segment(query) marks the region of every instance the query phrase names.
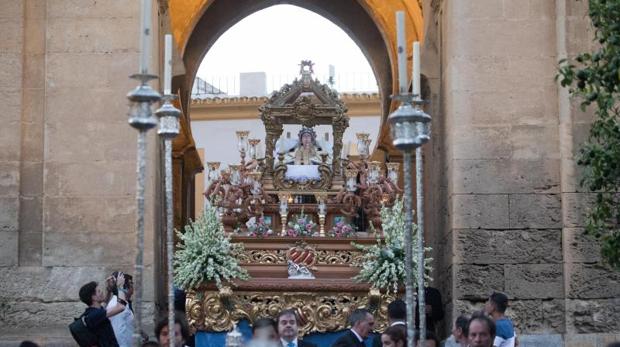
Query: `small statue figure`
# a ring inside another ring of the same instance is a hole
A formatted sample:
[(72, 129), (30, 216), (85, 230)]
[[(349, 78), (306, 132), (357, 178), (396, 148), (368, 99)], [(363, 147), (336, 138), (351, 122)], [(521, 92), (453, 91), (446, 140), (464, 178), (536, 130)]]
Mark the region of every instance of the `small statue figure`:
[(297, 264), (291, 260), (288, 260), (288, 269), (289, 279), (313, 279), (315, 278), (311, 272), (306, 266)]
[(318, 165), (322, 163), (321, 154), (327, 154), (327, 158), (326, 163), (331, 163), (331, 157), (327, 149), (322, 144), (317, 141), (316, 134), (312, 128), (302, 127), (298, 134), (298, 141), (296, 146), (290, 149), (286, 155), (285, 164), (304, 165)]

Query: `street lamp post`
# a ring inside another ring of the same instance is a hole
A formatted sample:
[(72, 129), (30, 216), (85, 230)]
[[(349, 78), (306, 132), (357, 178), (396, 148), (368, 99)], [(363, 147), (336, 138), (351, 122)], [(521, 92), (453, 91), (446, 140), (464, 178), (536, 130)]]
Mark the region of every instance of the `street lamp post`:
[(128, 93), (127, 97), (130, 101), (129, 124), (138, 131), (137, 146), (136, 217), (136, 250), (134, 270), (135, 278), (134, 307), (134, 327), (133, 338), (135, 346), (140, 346), (142, 342), (141, 332), (142, 328), (142, 308), (144, 257), (144, 209), (145, 203), (144, 198), (146, 174), (146, 135), (149, 130), (157, 125), (157, 120), (152, 113), (152, 105), (160, 100), (160, 94), (149, 86), (149, 81), (158, 77), (147, 72), (150, 62), (152, 31), (151, 19), (152, 11), (152, 0), (141, 0), (141, 14), (140, 37), (141, 52), (139, 62), (139, 73), (129, 77), (140, 81), (139, 85)]
[[(413, 221), (412, 208), (412, 191), (411, 187), (412, 175), (411, 163), (412, 159), (412, 150), (416, 149), (416, 168), (417, 172), (416, 179), (418, 202), (417, 210), (418, 218), (418, 224), (416, 248), (418, 255), (417, 263), (418, 295), (418, 304), (420, 319), (420, 341), (425, 341), (425, 333), (424, 272), (424, 254), (423, 225), (421, 225), (422, 207), (422, 173), (421, 146), (430, 139), (429, 128), (431, 117), (420, 108), (421, 102), (417, 95), (405, 93), (394, 98), (401, 101), (400, 107), (387, 118), (391, 126), (391, 133), (394, 146), (403, 152), (404, 170), (404, 206), (406, 213), (405, 248), (406, 298), (408, 317), (408, 322), (413, 329), (413, 312), (414, 300), (413, 271), (412, 267), (413, 255), (412, 225)], [(408, 347), (413, 345), (413, 336), (408, 337)]]
[(133, 337), (135, 345), (141, 345), (142, 311), (143, 278), (144, 232), (144, 209), (145, 203), (144, 198), (146, 174), (146, 132), (157, 125), (157, 120), (154, 116), (151, 108), (153, 103), (157, 102), (160, 98), (160, 94), (148, 85), (149, 80), (157, 78), (158, 77), (144, 72), (130, 76), (140, 81), (139, 86), (130, 92), (127, 96), (131, 103), (129, 117), (129, 124), (133, 127), (138, 130), (137, 149), (137, 175), (136, 198), (137, 209), (136, 214), (136, 248), (135, 265), (134, 269), (135, 273), (135, 291), (134, 306), (135, 320)]
[(416, 176), (418, 200), (417, 212), (418, 218), (417, 238), (418, 264), (417, 270), (418, 284), (418, 303), (420, 322), (420, 341), (425, 341), (425, 329), (424, 266), (423, 215), (422, 186), (422, 175), (421, 146), (429, 140), (430, 116), (422, 111), (420, 107), (422, 103), (420, 96), (420, 49), (419, 42), (413, 42), (413, 57), (412, 79), (413, 93), (408, 93), (408, 82), (406, 65), (407, 57), (407, 51), (405, 21), (405, 15), (403, 11), (396, 11), (396, 21), (399, 95), (392, 97), (402, 103), (388, 118), (391, 128), (391, 135), (394, 146), (403, 152), (404, 170), (404, 207), (406, 212), (405, 249), (405, 278), (407, 314), (407, 347), (414, 347), (414, 295), (412, 262), (413, 256), (412, 225), (413, 221), (412, 208), (412, 191), (411, 187), (412, 175), (411, 169), (412, 149), (416, 149)]
[[(172, 105), (171, 100), (174, 100), (174, 95), (167, 94), (163, 96), (164, 103), (156, 112), (157, 116), (161, 118), (158, 133), (164, 142), (164, 168), (166, 223), (167, 247), (167, 266), (168, 272), (167, 276), (168, 296), (168, 323), (169, 331), (174, 331), (174, 295), (173, 278), (174, 274), (173, 263), (174, 248), (173, 207), (172, 172), (172, 140), (179, 132), (179, 126), (178, 119), (181, 112)], [(174, 347), (174, 339), (170, 339), (171, 343), (170, 347)]]
[[(173, 285), (174, 273), (173, 265), (174, 247), (173, 204), (172, 173), (172, 139), (179, 134), (179, 118), (182, 112), (173, 106), (172, 102), (175, 98), (171, 91), (172, 61), (172, 36), (168, 33), (165, 37), (164, 64), (164, 88), (163, 105), (156, 111), (156, 115), (160, 118), (158, 133), (163, 140), (164, 144), (164, 175), (165, 197), (166, 221), (167, 251), (167, 264), (168, 314), (168, 331), (173, 333), (175, 328), (174, 301), (174, 289)], [(170, 347), (174, 347), (174, 339), (170, 338)]]
[[(408, 337), (407, 346), (413, 347), (414, 343), (413, 329), (414, 319), (413, 309), (414, 301), (413, 271), (412, 267), (413, 255), (412, 225), (413, 221), (412, 208), (412, 191), (411, 187), (412, 175), (411, 163), (412, 159), (412, 150), (416, 149), (416, 169), (421, 170), (421, 146), (430, 139), (429, 128), (431, 117), (420, 108), (421, 101), (417, 95), (406, 93), (402, 93), (394, 98), (401, 101), (401, 105), (388, 118), (391, 128), (392, 141), (395, 147), (403, 152), (404, 176), (404, 207), (406, 212), (405, 249), (405, 268), (406, 276), (405, 280), (407, 313)], [(416, 248), (418, 253), (418, 262), (417, 272), (419, 293), (418, 300), (420, 319), (420, 341), (425, 341), (425, 320), (424, 285), (423, 281), (424, 275), (424, 247), (422, 235), (423, 231), (418, 224)], [(421, 174), (418, 170), (418, 194), (421, 190)], [(422, 206), (418, 204), (418, 217), (422, 215)], [(418, 195), (418, 203), (420, 203), (420, 195)]]

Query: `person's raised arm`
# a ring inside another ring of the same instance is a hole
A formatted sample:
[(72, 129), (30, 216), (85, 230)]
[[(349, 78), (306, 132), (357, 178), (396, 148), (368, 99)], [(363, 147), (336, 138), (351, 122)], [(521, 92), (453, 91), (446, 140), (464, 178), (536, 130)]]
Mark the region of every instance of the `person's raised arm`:
[(125, 279), (124, 275), (121, 271), (116, 279), (116, 282), (118, 297), (113, 297), (108, 304), (106, 308), (106, 315), (108, 318), (116, 315), (124, 311), (127, 304), (125, 300), (126, 296), (125, 295), (125, 291), (124, 287)]

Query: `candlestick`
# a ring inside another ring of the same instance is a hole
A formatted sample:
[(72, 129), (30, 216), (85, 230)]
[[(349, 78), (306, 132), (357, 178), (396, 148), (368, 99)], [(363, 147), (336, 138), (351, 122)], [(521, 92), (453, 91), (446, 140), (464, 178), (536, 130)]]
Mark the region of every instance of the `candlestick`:
[(151, 20), (152, 10), (152, 0), (142, 0), (141, 7), (141, 28), (140, 41), (141, 45), (140, 68), (140, 73), (147, 74), (150, 63), (150, 46), (152, 38)]
[(420, 43), (416, 40), (413, 44), (413, 68), (412, 72), (413, 76), (413, 86), (412, 92), (417, 100), (421, 100), (420, 76), (421, 71), (420, 64)]
[(326, 215), (321, 213), (318, 215), (319, 219), (319, 224), (320, 228), (319, 235), (321, 237), (325, 237), (325, 225)]
[(172, 65), (172, 34), (166, 34), (165, 37), (164, 65), (164, 95), (171, 95), (171, 81), (172, 75), (171, 77)]
[(407, 58), (406, 46), (405, 19), (405, 15), (403, 11), (396, 11), (397, 31), (397, 46), (398, 70), (399, 94), (403, 94), (407, 92), (407, 85), (408, 83), (406, 62)]
[(346, 168), (345, 171), (346, 183), (346, 187), (347, 191), (351, 192), (355, 192), (357, 189), (357, 178), (358, 170), (354, 168)]
[(259, 144), (261, 140), (259, 139), (249, 139), (248, 142), (250, 146), (249, 149), (249, 155), (251, 159), (257, 159), (258, 151), (258, 144)]
[(286, 236), (287, 219), (288, 209), (288, 202), (289, 196), (286, 194), (278, 194), (279, 200), (279, 211), (281, 219), (282, 230), (281, 231), (281, 236)]

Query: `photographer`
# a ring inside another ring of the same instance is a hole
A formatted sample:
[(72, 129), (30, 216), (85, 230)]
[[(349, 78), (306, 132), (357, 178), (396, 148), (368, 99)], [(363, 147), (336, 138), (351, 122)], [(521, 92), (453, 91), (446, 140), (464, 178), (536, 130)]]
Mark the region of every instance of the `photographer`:
[[(131, 282), (126, 280), (126, 275), (121, 272), (114, 272), (107, 280), (110, 298), (106, 307), (107, 311), (113, 310), (117, 305), (117, 303), (121, 303), (125, 308), (119, 313), (109, 318), (117, 341), (120, 347), (132, 347), (133, 322), (134, 316), (129, 304), (130, 295), (133, 291)], [(129, 278), (132, 276), (127, 276)]]
[[(95, 281), (86, 284), (80, 288), (79, 294), (80, 300), (88, 306), (82, 316), (87, 331), (95, 337), (99, 347), (118, 347), (119, 345), (116, 339), (109, 317), (112, 317), (124, 311), (126, 307), (122, 304), (125, 303), (124, 295), (120, 295), (115, 305), (108, 305), (107, 311), (102, 305), (105, 301), (105, 297), (103, 292)], [(118, 282), (124, 283), (124, 276), (119, 276)]]

